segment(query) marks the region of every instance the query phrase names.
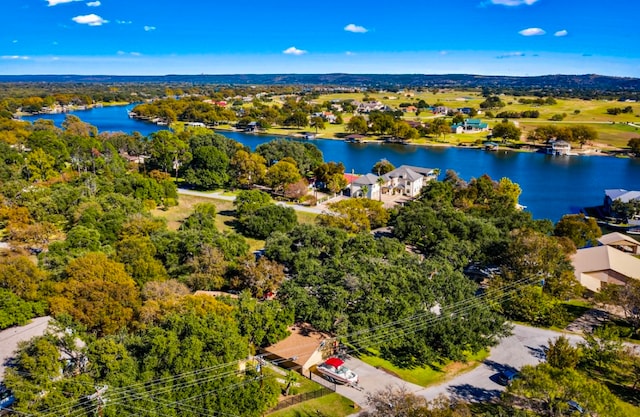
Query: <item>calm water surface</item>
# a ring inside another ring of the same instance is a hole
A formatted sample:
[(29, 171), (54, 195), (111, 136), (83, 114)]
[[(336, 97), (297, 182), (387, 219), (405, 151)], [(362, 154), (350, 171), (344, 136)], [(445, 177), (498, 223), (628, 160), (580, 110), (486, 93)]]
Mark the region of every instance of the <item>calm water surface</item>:
[[(343, 162), (347, 172), (367, 173), (378, 159), (386, 158), (396, 166), (404, 164), (438, 168), (443, 172), (451, 168), (466, 180), (488, 173), (494, 180), (507, 176), (522, 187), (520, 202), (537, 218), (548, 218), (556, 221), (564, 214), (577, 212), (583, 207), (601, 204), (604, 196), (604, 189), (611, 188), (640, 189), (640, 160), (595, 156), (553, 157), (541, 154), (504, 151), (492, 152), (460, 148), (441, 148), (384, 144), (351, 144), (341, 141), (320, 139), (311, 142), (323, 152), (325, 161)], [(74, 113), (81, 119), (95, 126), (101, 131), (121, 131), (129, 133), (137, 131), (144, 135), (167, 128), (149, 123), (130, 119), (125, 106), (112, 106)], [(254, 149), (257, 145), (273, 140), (277, 136), (244, 134), (237, 132), (220, 132), (226, 136)], [(29, 121), (39, 118), (51, 119), (59, 126), (67, 115), (56, 114), (22, 118)]]

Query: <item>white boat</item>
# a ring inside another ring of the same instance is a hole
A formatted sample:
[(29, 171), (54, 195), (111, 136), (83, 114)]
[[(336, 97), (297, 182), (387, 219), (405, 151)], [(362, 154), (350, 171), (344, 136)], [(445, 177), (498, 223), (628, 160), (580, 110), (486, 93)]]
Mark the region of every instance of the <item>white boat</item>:
[(347, 384), (357, 384), (359, 379), (357, 374), (344, 366), (344, 361), (336, 357), (331, 357), (317, 367), (317, 370), (329, 380), (336, 383)]

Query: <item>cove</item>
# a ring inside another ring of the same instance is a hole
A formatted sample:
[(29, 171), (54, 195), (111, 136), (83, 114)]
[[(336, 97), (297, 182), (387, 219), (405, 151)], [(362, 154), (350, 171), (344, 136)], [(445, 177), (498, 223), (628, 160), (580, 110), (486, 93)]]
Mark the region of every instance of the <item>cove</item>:
[[(339, 140), (318, 139), (310, 141), (323, 152), (325, 161), (343, 162), (347, 172), (367, 173), (378, 160), (385, 158), (396, 166), (406, 164), (440, 169), (443, 175), (448, 168), (453, 170), (466, 180), (486, 174), (497, 180), (505, 176), (519, 184), (522, 189), (520, 201), (536, 219), (548, 218), (555, 222), (568, 213), (577, 213), (583, 207), (602, 204), (605, 189), (620, 188), (631, 190), (640, 190), (640, 159), (618, 158), (592, 155), (586, 156), (557, 157), (536, 153), (504, 151), (492, 152), (456, 147), (433, 147), (377, 143), (371, 144), (351, 144)], [(137, 131), (146, 136), (165, 127), (129, 118), (127, 106), (110, 106), (73, 113), (84, 121), (97, 127), (99, 131), (122, 131), (128, 133)], [(236, 132), (218, 132), (253, 149), (260, 144), (279, 138), (272, 135), (259, 135)], [(53, 120), (59, 127), (67, 114), (46, 114), (23, 117), (23, 120), (33, 121), (40, 118)]]

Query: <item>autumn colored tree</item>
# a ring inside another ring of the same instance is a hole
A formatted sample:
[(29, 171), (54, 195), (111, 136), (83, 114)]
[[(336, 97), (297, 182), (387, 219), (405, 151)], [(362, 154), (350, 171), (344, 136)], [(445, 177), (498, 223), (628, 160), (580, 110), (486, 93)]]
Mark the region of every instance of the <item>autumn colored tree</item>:
[(50, 298), (51, 309), (53, 314), (68, 313), (77, 320), (85, 325), (87, 329), (99, 335), (112, 334), (131, 325), (139, 305), (139, 291), (136, 287), (135, 281), (127, 273), (123, 264), (109, 259), (104, 253), (93, 252), (85, 255), (70, 262), (65, 271), (65, 280), (59, 283), (56, 287), (57, 294)]
[(285, 279), (284, 268), (281, 264), (269, 260), (265, 257), (261, 257), (258, 261), (249, 258), (240, 265), (239, 274), (232, 280), (232, 284), (237, 288), (242, 289), (249, 289), (254, 297), (261, 298), (265, 297), (268, 293), (274, 293)]
[(277, 192), (282, 192), (288, 185), (299, 181), (302, 177), (295, 163), (285, 160), (280, 160), (268, 169), (265, 179), (265, 183)]
[(262, 182), (267, 171), (265, 158), (257, 153), (251, 153), (244, 150), (238, 150), (234, 155), (229, 164), (230, 169), (233, 172), (232, 179), (235, 183), (241, 187), (248, 187)]

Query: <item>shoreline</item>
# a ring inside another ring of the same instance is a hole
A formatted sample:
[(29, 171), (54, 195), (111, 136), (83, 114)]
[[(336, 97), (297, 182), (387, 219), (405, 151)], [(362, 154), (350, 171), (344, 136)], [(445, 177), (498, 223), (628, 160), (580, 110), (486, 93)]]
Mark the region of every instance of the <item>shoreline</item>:
[[(259, 136), (271, 136), (285, 138), (293, 138), (312, 142), (316, 140), (326, 140), (345, 141), (344, 138), (335, 137), (334, 135), (326, 136), (321, 133), (313, 134), (317, 137), (313, 139), (305, 139), (303, 133), (299, 131), (293, 132), (288, 134), (280, 132), (246, 132), (232, 127), (224, 128), (207, 126), (206, 128), (221, 134), (228, 132)], [(366, 145), (369, 144), (395, 144), (405, 146), (427, 147), (434, 148), (461, 148), (479, 150), (485, 150), (483, 145), (477, 145), (473, 142), (461, 142), (457, 143), (443, 142), (429, 142), (425, 139), (421, 139), (422, 143), (410, 142), (388, 142), (378, 139), (365, 139), (357, 143)], [(605, 149), (605, 147), (596, 147), (587, 150), (574, 153), (565, 156), (605, 156), (619, 158), (630, 158), (629, 152), (621, 148)], [(41, 114), (68, 114), (91, 110), (95, 108), (117, 106), (126, 107), (134, 103), (119, 103), (98, 103), (81, 108), (74, 108), (67, 111), (59, 112), (52, 111), (35, 113), (19, 112), (13, 115), (19, 119), (23, 116), (37, 116)], [(544, 145), (521, 143), (519, 147), (512, 147), (505, 145), (493, 151), (487, 152), (516, 152), (535, 153), (539, 152)], [(148, 119), (134, 115), (130, 117), (138, 121), (159, 125)], [(188, 127), (186, 122), (178, 122), (182, 128)]]

